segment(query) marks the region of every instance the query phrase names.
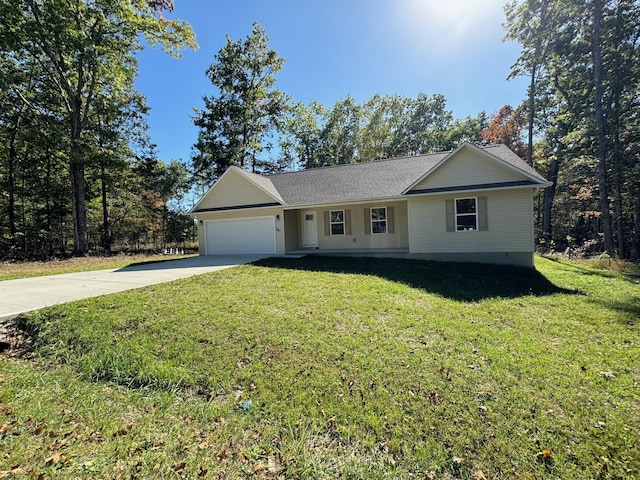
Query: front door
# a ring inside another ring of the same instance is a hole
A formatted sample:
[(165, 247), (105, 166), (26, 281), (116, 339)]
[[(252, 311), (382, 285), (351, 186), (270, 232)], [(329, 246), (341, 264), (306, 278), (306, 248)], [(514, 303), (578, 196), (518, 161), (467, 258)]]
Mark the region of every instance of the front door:
[(318, 228), (317, 224), (316, 211), (302, 211), (302, 227), (303, 247), (318, 247)]

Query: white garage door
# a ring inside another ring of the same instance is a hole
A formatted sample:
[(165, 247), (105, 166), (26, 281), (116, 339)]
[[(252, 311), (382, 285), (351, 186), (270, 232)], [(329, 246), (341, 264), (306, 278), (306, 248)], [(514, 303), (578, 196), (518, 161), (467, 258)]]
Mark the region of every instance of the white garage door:
[(266, 216), (243, 219), (215, 220), (205, 222), (206, 255), (224, 254), (275, 254), (276, 250), (275, 239), (275, 225), (273, 216)]

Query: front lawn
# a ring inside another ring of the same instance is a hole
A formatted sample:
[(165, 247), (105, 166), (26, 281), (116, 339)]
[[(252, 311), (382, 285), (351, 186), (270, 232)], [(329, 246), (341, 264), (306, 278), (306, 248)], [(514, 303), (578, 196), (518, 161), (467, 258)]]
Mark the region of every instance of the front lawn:
[(20, 319), (21, 326), (33, 334), (35, 353), (27, 358), (0, 357), (0, 477), (41, 478), (546, 478), (633, 478), (640, 475), (640, 337), (639, 333), (640, 293), (638, 278), (565, 261), (537, 259), (537, 270), (383, 259), (305, 258), (301, 259), (271, 259), (215, 273), (55, 307)]

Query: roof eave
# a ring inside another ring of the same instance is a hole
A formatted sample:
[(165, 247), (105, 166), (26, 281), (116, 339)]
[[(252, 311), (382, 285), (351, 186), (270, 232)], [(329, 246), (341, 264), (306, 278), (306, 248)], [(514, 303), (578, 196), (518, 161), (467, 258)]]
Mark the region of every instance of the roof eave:
[(502, 185), (491, 184), (483, 185), (474, 185), (450, 187), (446, 187), (435, 189), (428, 189), (431, 191), (418, 191), (414, 193), (410, 192), (406, 193), (406, 198), (422, 196), (448, 195), (458, 193), (468, 193), (504, 190), (529, 189), (538, 190), (542, 188), (547, 188), (553, 184), (550, 182), (543, 183), (531, 182), (531, 183), (515, 185), (506, 183)]
[(394, 196), (378, 197), (357, 199), (353, 200), (337, 200), (328, 202), (316, 203), (305, 203), (285, 205), (282, 207), (287, 210), (310, 209), (346, 205), (351, 205), (382, 202), (395, 201), (405, 201), (406, 197), (403, 195), (396, 195)]

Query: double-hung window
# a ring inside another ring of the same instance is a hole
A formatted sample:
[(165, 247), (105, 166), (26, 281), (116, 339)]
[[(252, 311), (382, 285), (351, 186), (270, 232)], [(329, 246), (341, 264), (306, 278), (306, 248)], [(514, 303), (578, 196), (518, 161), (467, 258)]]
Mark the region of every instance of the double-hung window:
[(478, 218), (477, 199), (475, 198), (463, 198), (455, 200), (455, 209), (456, 231), (473, 231), (478, 230)]
[(330, 229), (331, 235), (345, 235), (345, 214), (344, 210), (331, 210), (330, 213)]
[(388, 220), (386, 207), (380, 207), (378, 208), (371, 208), (371, 232), (374, 234), (387, 234), (387, 220)]

